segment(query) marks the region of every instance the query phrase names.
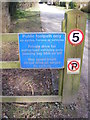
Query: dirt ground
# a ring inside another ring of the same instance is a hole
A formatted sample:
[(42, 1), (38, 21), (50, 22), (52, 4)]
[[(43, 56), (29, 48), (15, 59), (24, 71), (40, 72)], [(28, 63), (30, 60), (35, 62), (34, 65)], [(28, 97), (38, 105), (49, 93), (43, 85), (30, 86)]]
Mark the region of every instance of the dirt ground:
[(31, 104), (27, 103), (21, 104), (23, 103), (19, 104), (21, 103), (4, 103), (2, 104), (3, 110), (2, 112), (5, 113), (8, 118), (27, 118), (25, 117), (30, 118), (54, 118), (52, 119), (57, 118), (87, 118), (88, 116), (85, 109), (85, 104), (84, 106), (80, 97), (78, 97), (78, 102), (67, 105), (63, 104), (59, 102), (58, 104), (58, 102), (52, 103), (33, 103)]
[[(70, 104), (68, 104), (66, 105), (60, 102), (46, 103), (31, 103), (33, 104), (25, 103), (3, 103), (2, 106), (2, 113), (6, 115), (9, 118), (26, 118), (24, 117), (33, 118), (88, 118), (88, 106), (87, 97), (88, 99), (87, 93), (85, 89), (86, 87), (84, 83), (82, 78), (82, 84), (80, 84), (80, 88), (76, 97), (76, 100)], [(27, 96), (32, 95), (48, 95), (53, 94), (52, 84), (51, 79), (51, 71), (49, 70), (22, 70), (17, 69), (13, 70), (3, 70), (2, 73), (3, 83), (2, 85), (3, 89), (2, 94), (5, 95), (9, 96), (18, 95), (23, 95)]]
[(19, 55), (18, 46), (18, 42), (12, 42), (14, 41), (10, 42), (2, 42), (2, 61), (18, 61), (19, 59)]
[(24, 70), (18, 69), (14, 69), (12, 70), (2, 70), (2, 94), (5, 96), (23, 96), (38, 95), (51, 95), (53, 91), (52, 88), (51, 75), (51, 71), (47, 69), (48, 70)]
[(41, 103), (25, 104), (21, 104), (21, 105), (17, 103), (5, 103), (7, 104), (3, 104), (3, 112), (6, 112), (7, 116), (12, 118), (16, 117), (17, 118), (25, 118), (26, 115), (28, 118), (63, 118), (63, 117), (65, 118), (76, 117), (77, 114), (77, 118), (79, 116), (76, 110), (75, 109), (77, 108), (76, 104), (70, 105), (64, 105), (61, 103)]

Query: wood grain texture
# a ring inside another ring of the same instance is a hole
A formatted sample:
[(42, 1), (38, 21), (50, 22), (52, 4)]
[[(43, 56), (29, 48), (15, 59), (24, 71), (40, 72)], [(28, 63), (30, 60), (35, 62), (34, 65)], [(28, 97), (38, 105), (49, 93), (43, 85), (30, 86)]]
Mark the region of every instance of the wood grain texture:
[(1, 38), (2, 42), (18, 42), (18, 34), (16, 33), (3, 33), (5, 34), (0, 34), (0, 37), (2, 37), (2, 40)]
[(20, 62), (18, 61), (0, 61), (0, 69), (11, 69), (20, 68)]
[(52, 96), (47, 95), (49, 96), (4, 96), (0, 97), (0, 102), (9, 102), (7, 103), (11, 102), (9, 103), (13, 102), (24, 103), (29, 103), (42, 102), (61, 102), (61, 97), (59, 96), (54, 95), (56, 96), (54, 96), (50, 95)]
[[(65, 23), (66, 29), (65, 27), (66, 35), (66, 41), (65, 56), (65, 64), (64, 75), (63, 90), (63, 102), (67, 103), (71, 103), (73, 101), (75, 94), (77, 94), (79, 88), (80, 80), (81, 70), (82, 62), (83, 54), (84, 44), (84, 40), (80, 45), (76, 46), (71, 45), (68, 41), (68, 35), (71, 30), (75, 29), (79, 29), (83, 31), (85, 37), (86, 21), (86, 15), (82, 12), (78, 10), (73, 10), (68, 12), (65, 15), (65, 19), (66, 19)], [(67, 74), (67, 59), (70, 58), (81, 58), (80, 74)]]
[[(59, 88), (58, 95), (61, 96), (62, 96), (63, 92), (63, 87), (64, 75), (64, 68), (61, 70), (59, 70), (59, 85), (58, 83), (59, 87), (57, 88)], [(64, 31), (65, 33), (65, 18), (62, 22), (62, 29), (61, 27), (63, 33)]]
[(64, 72), (64, 68), (63, 70), (59, 70), (59, 85), (58, 83), (59, 87), (57, 88), (59, 88), (58, 93), (59, 96), (62, 96), (63, 92), (63, 82)]

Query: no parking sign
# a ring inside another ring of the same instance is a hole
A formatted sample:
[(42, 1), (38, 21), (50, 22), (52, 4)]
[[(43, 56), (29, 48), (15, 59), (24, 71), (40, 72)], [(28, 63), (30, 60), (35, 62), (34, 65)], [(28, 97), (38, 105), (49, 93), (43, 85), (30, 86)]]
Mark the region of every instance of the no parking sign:
[(70, 74), (79, 74), (80, 70), (80, 65), (81, 59), (79, 58), (68, 58), (67, 63), (67, 73)]

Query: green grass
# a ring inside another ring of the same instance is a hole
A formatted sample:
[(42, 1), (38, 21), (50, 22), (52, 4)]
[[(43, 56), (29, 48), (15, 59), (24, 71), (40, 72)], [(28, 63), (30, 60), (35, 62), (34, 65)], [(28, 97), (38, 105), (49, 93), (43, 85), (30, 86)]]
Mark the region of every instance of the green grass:
[(10, 32), (14, 33), (29, 32), (41, 32), (42, 30), (41, 24), (40, 13), (39, 7), (30, 7), (29, 9), (23, 10), (18, 9), (16, 12), (16, 14), (14, 16), (14, 23), (13, 28), (11, 28)]
[(19, 10), (17, 10), (15, 16), (14, 14), (14, 18), (18, 18), (16, 19), (20, 18), (18, 19), (23, 18), (27, 15), (27, 12)]
[(31, 13), (39, 12), (37, 11), (30, 11), (30, 9), (27, 10), (17, 10), (15, 15), (14, 16), (15, 20), (16, 19), (26, 18), (32, 15), (36, 15)]
[(38, 4), (37, 6), (31, 7), (27, 9), (23, 10), (19, 9), (18, 8), (14, 16), (13, 17), (14, 19), (18, 19), (25, 18), (31, 15), (32, 12), (35, 12), (33, 13), (41, 11), (40, 10)]

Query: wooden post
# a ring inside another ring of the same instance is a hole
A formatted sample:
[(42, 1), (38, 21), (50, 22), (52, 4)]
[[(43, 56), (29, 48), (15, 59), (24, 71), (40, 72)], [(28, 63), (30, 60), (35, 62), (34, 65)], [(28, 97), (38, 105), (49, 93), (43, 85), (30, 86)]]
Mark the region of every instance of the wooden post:
[[(86, 15), (82, 12), (78, 10), (71, 10), (73, 11), (68, 11), (65, 15), (65, 20), (63, 22), (63, 31), (66, 32), (66, 41), (65, 56), (65, 62), (64, 66), (65, 66), (64, 70), (63, 87), (63, 102), (65, 103), (69, 103), (73, 102), (74, 99), (76, 94), (77, 94), (79, 88), (80, 80), (81, 70), (82, 62), (83, 54), (84, 44), (84, 39), (83, 41), (81, 44), (77, 45), (75, 45), (75, 46), (69, 43), (68, 38), (68, 34), (69, 34), (71, 30), (76, 29), (77, 31), (77, 29), (81, 30), (84, 34), (84, 38), (85, 40), (85, 36), (86, 22)], [(80, 70), (79, 74), (67, 74), (67, 59), (70, 58), (79, 58), (81, 59)]]
[[(63, 92), (63, 85), (64, 73), (64, 69), (60, 69), (59, 72), (59, 77), (58, 90), (58, 95), (61, 96), (62, 96)], [(62, 23), (62, 32), (65, 32), (65, 18)]]

